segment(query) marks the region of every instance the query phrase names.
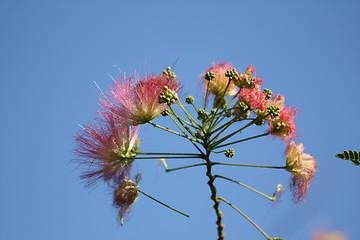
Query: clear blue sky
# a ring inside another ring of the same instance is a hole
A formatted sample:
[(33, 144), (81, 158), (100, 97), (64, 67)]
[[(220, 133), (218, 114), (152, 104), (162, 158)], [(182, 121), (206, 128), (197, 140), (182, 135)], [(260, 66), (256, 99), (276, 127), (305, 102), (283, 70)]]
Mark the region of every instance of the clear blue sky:
[[(137, 201), (123, 228), (118, 225), (116, 212), (112, 206), (112, 192), (103, 184), (94, 189), (86, 189), (78, 178), (79, 172), (69, 161), (73, 158), (74, 135), (79, 129), (78, 125), (93, 119), (98, 106), (97, 99), (99, 92), (93, 82), (97, 82), (103, 90), (112, 82), (107, 73), (115, 76), (121, 74), (113, 65), (128, 73), (145, 69), (159, 73), (179, 58), (174, 71), (184, 84), (186, 91), (200, 101), (199, 75), (207, 69), (212, 61), (229, 61), (241, 71), (251, 64), (264, 79), (266, 87), (285, 96), (287, 105), (295, 105), (301, 109), (297, 123), (301, 137), (296, 142), (303, 142), (307, 152), (314, 156), (318, 164), (318, 171), (311, 185), (307, 200), (304, 204), (293, 204), (288, 186), (290, 174), (278, 170), (234, 168), (219, 168), (219, 172), (226, 171), (228, 176), (271, 194), (279, 182), (287, 189), (282, 200), (274, 206), (265, 199), (229, 182), (218, 182), (219, 193), (242, 209), (270, 235), (296, 240), (309, 239), (310, 234), (317, 230), (337, 230), (346, 233), (350, 239), (358, 239), (359, 233), (360, 168), (332, 156), (345, 149), (360, 150), (359, 104), (360, 8), (358, 1), (101, 1), (18, 1), (2, 0), (0, 4), (0, 104), (1, 108), (0, 225), (0, 239), (8, 240), (33, 239), (88, 239), (216, 239), (215, 218), (204, 168), (185, 170), (181, 172), (165, 173), (157, 161), (137, 161), (134, 168), (143, 174), (141, 189), (191, 215), (189, 220), (142, 196)], [(283, 165), (285, 144), (270, 137), (237, 146), (236, 161), (246, 163)], [(192, 145), (144, 125), (140, 133), (142, 151), (192, 151)], [(222, 203), (226, 239), (263, 239), (260, 233), (241, 216)], [(169, 166), (183, 166), (185, 161), (170, 161)]]

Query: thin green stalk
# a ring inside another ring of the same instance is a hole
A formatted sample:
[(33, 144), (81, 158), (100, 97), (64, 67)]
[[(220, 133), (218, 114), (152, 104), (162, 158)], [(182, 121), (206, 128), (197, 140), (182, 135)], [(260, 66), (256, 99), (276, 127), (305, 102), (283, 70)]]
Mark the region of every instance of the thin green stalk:
[[(202, 127), (197, 123), (195, 119), (193, 118), (192, 117), (185, 109), (180, 101), (177, 101), (178, 104), (188, 118), (194, 125), (193, 125), (196, 129), (196, 125), (199, 129), (200, 128)], [(196, 110), (196, 108), (193, 103), (192, 104), (195, 108)]]
[(237, 208), (232, 204), (225, 199), (221, 197), (218, 197), (218, 199), (226, 203), (238, 212), (243, 216), (252, 224), (269, 240), (272, 240), (272, 238), (267, 235), (260, 227), (245, 214)]
[(258, 165), (242, 164), (229, 163), (213, 162), (212, 165), (219, 165), (230, 166), (234, 166), (251, 167), (266, 168), (281, 169), (285, 169), (288, 167), (284, 166), (274, 166)]
[(238, 95), (240, 93), (241, 89), (241, 87), (239, 90), (229, 102), (230, 103), (226, 104), (225, 109), (229, 106)]
[[(221, 112), (218, 114), (217, 115), (219, 116), (216, 120), (212, 122), (210, 128), (209, 128), (212, 133), (214, 133), (219, 130), (221, 129), (221, 127), (217, 129), (214, 131), (212, 131), (219, 123), (223, 121), (226, 117), (227, 116), (221, 114), (223, 114), (227, 111), (231, 111), (237, 108), (235, 107), (231, 107), (233, 108), (225, 109)], [(213, 116), (214, 118), (217, 116)], [(220, 117), (221, 116), (221, 119)]]
[(165, 128), (154, 123), (150, 121), (148, 123), (154, 126), (155, 127), (159, 128), (166, 131), (182, 137), (190, 140), (191, 141), (192, 141), (201, 142), (197, 140), (191, 138), (186, 135), (181, 135), (183, 134), (178, 133), (167, 128)]
[(188, 153), (156, 153), (154, 152), (150, 153), (140, 152), (135, 153), (138, 155), (187, 155), (202, 156), (198, 154)]
[(257, 121), (259, 121), (265, 118), (271, 114), (268, 114), (266, 115), (261, 119), (256, 119), (252, 121), (243, 127), (236, 131), (226, 136), (212, 144), (212, 146), (216, 146), (222, 142), (226, 140), (239, 132), (240, 132), (253, 124)]
[[(167, 156), (166, 159), (179, 159), (194, 158), (200, 158), (198, 157), (202, 155), (197, 155), (199, 156)], [(159, 156), (157, 157), (124, 157), (124, 159), (158, 159), (163, 157)]]
[(172, 207), (171, 207), (168, 205), (156, 199), (142, 191), (138, 189), (138, 193), (139, 192), (151, 199), (170, 209), (183, 215), (189, 218), (190, 216)]
[(217, 154), (225, 152), (228, 150), (216, 151), (212, 150), (210, 151)]
[(219, 148), (234, 144), (242, 142), (253, 139), (269, 135), (271, 133), (265, 133), (263, 134), (262, 134), (251, 137), (243, 139), (229, 143), (217, 146), (217, 148)]
[(195, 126), (182, 118), (175, 114), (175, 112), (171, 112), (169, 113), (175, 116), (175, 117), (188, 125), (195, 128)]
[(242, 115), (238, 115), (236, 116), (228, 122), (216, 129), (217, 130), (212, 131), (212, 133), (214, 133), (220, 130), (222, 130), (210, 141), (215, 142), (218, 137), (230, 126), (239, 119), (241, 119), (239, 118), (247, 112), (245, 111)]
[(166, 173), (167, 172), (168, 172), (184, 169), (194, 167), (206, 165), (206, 163), (195, 164), (181, 167), (169, 169), (167, 166), (166, 162), (162, 161), (164, 165)]
[(212, 80), (206, 80), (208, 81), (206, 91), (205, 100), (204, 105), (204, 109), (206, 112), (206, 108), (208, 96), (210, 81)]
[(183, 135), (177, 132), (173, 131), (169, 129), (156, 124), (150, 121), (148, 123), (154, 126), (155, 127), (159, 128), (163, 130), (174, 134), (185, 138), (189, 139), (189, 137)]
[[(225, 96), (231, 81), (231, 79), (229, 79), (228, 83), (222, 96), (223, 99)], [(211, 121), (209, 125), (211, 127), (215, 118), (214, 116), (213, 119), (212, 117)], [(216, 108), (215, 113), (214, 115), (216, 115), (218, 111), (219, 108)]]
[[(185, 138), (190, 140), (191, 142), (199, 152), (203, 154), (203, 153), (199, 147), (195, 144), (193, 139), (185, 135), (185, 136), (180, 134), (180, 133), (175, 132), (166, 128), (160, 126), (150, 121), (147, 123), (149, 123), (155, 127), (157, 127), (161, 129), (177, 135)], [(198, 142), (200, 141), (195, 141)]]
[[(184, 128), (194, 137), (195, 137), (195, 133), (183, 123), (181, 118), (177, 116), (173, 108), (171, 107), (173, 106), (169, 106), (170, 109), (173, 114)], [(183, 129), (182, 129), (171, 115), (169, 115), (169, 116), (179, 128), (183, 133), (185, 135), (187, 135)], [(199, 142), (201, 141), (198, 141), (196, 138), (197, 142)]]
[(217, 175), (216, 175), (213, 177), (220, 178), (221, 178), (238, 184), (255, 192), (256, 193), (257, 193), (262, 196), (272, 201), (276, 200), (275, 199), (275, 197), (271, 197), (253, 188), (249, 186), (234, 180), (223, 176)]
[(194, 108), (197, 113), (198, 110), (194, 104), (193, 101), (191, 104)]

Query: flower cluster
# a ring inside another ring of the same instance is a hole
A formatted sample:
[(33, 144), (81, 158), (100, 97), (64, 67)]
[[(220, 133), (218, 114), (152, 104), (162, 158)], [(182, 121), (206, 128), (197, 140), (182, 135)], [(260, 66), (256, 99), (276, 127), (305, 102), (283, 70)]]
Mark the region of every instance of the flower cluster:
[[(264, 123), (264, 120), (267, 120), (269, 125), (269, 133), (278, 137), (287, 142), (296, 137), (296, 126), (294, 121), (297, 116), (297, 109), (293, 107), (289, 107), (284, 105), (285, 98), (280, 95), (272, 95), (272, 92), (268, 89), (261, 90), (263, 82), (262, 78), (253, 75), (257, 70), (252, 66), (248, 66), (244, 74), (240, 73), (228, 63), (220, 63), (208, 69), (208, 72), (212, 72), (215, 74), (215, 78), (210, 81), (204, 81), (208, 84), (205, 85), (204, 92), (208, 87), (208, 91), (215, 96), (214, 106), (217, 106), (216, 102), (219, 99), (223, 99), (223, 97), (237, 94), (238, 100), (237, 107), (234, 111), (234, 115), (239, 115), (246, 118), (250, 113), (251, 110), (258, 118), (260, 125)], [(275, 116), (267, 111), (272, 106), (277, 107), (280, 113)], [(241, 103), (246, 104), (247, 108)], [(205, 72), (202, 76), (206, 76)], [(226, 93), (223, 92), (227, 89)]]
[[(254, 76), (256, 69), (252, 66), (248, 66), (244, 74), (238, 71), (228, 63), (220, 63), (207, 70), (214, 72), (216, 77), (208, 84), (212, 84), (208, 91), (215, 95), (215, 99), (220, 96), (232, 95), (224, 92), (226, 88), (226, 84), (228, 84), (228, 89), (233, 93), (238, 90), (236, 107), (233, 114), (243, 118), (247, 118), (251, 111), (257, 118), (256, 124), (261, 125), (267, 120), (269, 127), (268, 133), (278, 137), (288, 144), (287, 151), (288, 155), (287, 168), (293, 175), (290, 186), (294, 189), (294, 199), (300, 201), (304, 199), (312, 178), (316, 171), (316, 162), (310, 155), (302, 153), (303, 149), (303, 144), (296, 145), (292, 140), (296, 137), (296, 126), (295, 121), (298, 110), (294, 107), (285, 106), (285, 97), (279, 94), (275, 95), (268, 89), (261, 90), (263, 82), (262, 78)], [(298, 154), (298, 158), (295, 158), (294, 151)]]
[(158, 76), (152, 75), (140, 79), (137, 74), (135, 78), (131, 76), (127, 78), (121, 77), (115, 80), (109, 91), (99, 97), (101, 109), (97, 113), (101, 116), (93, 123), (88, 123), (75, 135), (76, 147), (74, 151), (77, 156), (77, 162), (86, 167), (86, 171), (82, 173), (80, 177), (86, 181), (88, 185), (93, 185), (101, 181), (103, 181), (114, 188), (114, 206), (119, 209), (119, 213), (122, 225), (124, 216), (129, 210), (131, 204), (135, 202), (138, 194), (138, 184), (141, 175), (137, 174), (135, 182), (130, 180), (131, 168), (134, 159), (139, 151), (139, 144), (140, 142), (138, 138), (139, 124), (144, 124), (159, 116), (170, 104), (178, 100), (177, 93), (181, 87), (179, 83), (176, 79), (176, 75), (169, 68)]
[[(290, 185), (294, 192), (294, 201), (303, 201), (308, 191), (310, 183), (316, 172), (317, 168), (314, 158), (304, 152), (303, 144), (296, 144), (293, 140), (296, 136), (296, 126), (297, 108), (286, 106), (284, 96), (278, 94), (274, 96), (270, 89), (262, 89), (263, 78), (256, 76), (256, 69), (252, 66), (248, 66), (242, 74), (229, 63), (215, 64), (200, 76), (204, 85), (205, 104), (200, 107), (195, 106), (193, 96), (188, 96), (185, 100), (189, 107), (183, 106), (180, 99), (182, 86), (177, 79), (175, 74), (169, 66), (163, 73), (158, 75), (152, 74), (142, 78), (138, 75), (117, 78), (109, 90), (99, 96), (100, 108), (97, 112), (99, 116), (94, 123), (87, 123), (75, 136), (76, 144), (75, 152), (81, 165), (86, 167), (86, 171), (81, 174), (81, 178), (87, 181), (88, 185), (92, 185), (101, 181), (106, 182), (113, 190), (113, 205), (118, 210), (121, 224), (140, 193), (173, 210), (185, 216), (189, 216), (157, 200), (139, 189), (140, 173), (131, 180), (131, 167), (136, 159), (161, 159), (167, 172), (201, 166), (206, 166), (208, 181), (217, 218), (219, 240), (224, 238), (223, 231), (222, 214), (219, 208), (219, 201), (232, 205), (222, 197), (216, 195), (214, 180), (218, 178), (234, 182), (255, 192), (272, 201), (278, 199), (284, 190), (280, 183), (272, 197), (266, 195), (251, 187), (224, 176), (212, 175), (212, 169), (214, 165), (276, 168), (286, 170), (292, 174)], [(277, 136), (287, 144), (286, 153), (286, 166), (271, 166), (218, 162), (213, 162), (209, 155), (222, 153), (228, 158), (237, 158), (234, 148), (225, 149), (223, 147), (269, 135)], [(141, 152), (139, 148), (140, 141), (138, 137), (139, 129), (142, 124), (149, 124), (158, 129), (190, 141), (197, 151), (196, 153)], [(232, 139), (254, 124), (260, 126), (267, 123), (269, 128), (261, 134), (237, 140)], [(164, 158), (197, 159), (202, 163), (169, 169)], [(152, 121), (161, 115), (167, 117), (173, 122), (178, 131), (162, 126)], [(209, 109), (206, 102), (211, 94), (213, 98), (213, 108)], [(229, 133), (232, 124), (244, 124)], [(191, 115), (189, 109), (195, 113), (195, 117)], [(172, 106), (177, 103), (178, 109)]]

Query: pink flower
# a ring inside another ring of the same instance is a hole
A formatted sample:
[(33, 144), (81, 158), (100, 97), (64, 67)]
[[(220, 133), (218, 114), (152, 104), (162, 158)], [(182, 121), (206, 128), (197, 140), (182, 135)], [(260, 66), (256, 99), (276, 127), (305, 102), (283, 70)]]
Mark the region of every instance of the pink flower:
[(248, 66), (244, 74), (243, 74), (239, 72), (239, 78), (234, 80), (235, 85), (241, 88), (254, 88), (261, 89), (261, 85), (263, 84), (263, 81), (261, 77), (256, 77), (252, 75), (252, 74), (256, 72), (256, 70), (254, 67), (250, 66)]
[(276, 95), (272, 96), (270, 100), (268, 101), (267, 106), (271, 106), (272, 105), (277, 106), (280, 110), (280, 111), (284, 108), (284, 104), (285, 98), (284, 96), (277, 94), (279, 95)]
[(242, 102), (246, 103), (252, 110), (257, 109), (264, 111), (266, 110), (266, 105), (267, 101), (266, 98), (266, 94), (260, 91), (259, 89), (255, 88), (242, 88), (238, 96), (239, 97), (239, 101)]
[(305, 198), (310, 185), (310, 183), (316, 172), (317, 168), (315, 159), (310, 155), (303, 152), (304, 148), (302, 143), (296, 145), (292, 140), (288, 145), (286, 151), (287, 156), (286, 165), (286, 170), (293, 174), (290, 185), (294, 192), (294, 199), (298, 201), (303, 201)]
[(248, 66), (245, 72), (246, 75), (250, 75), (256, 72), (256, 70), (253, 66), (249, 65), (251, 66)]
[(158, 75), (160, 76), (151, 75), (140, 80), (137, 76), (134, 80), (131, 76), (127, 79), (120, 77), (113, 85), (107, 95), (103, 95), (100, 99), (100, 103), (102, 107), (102, 112), (99, 114), (104, 116), (108, 115), (121, 121), (125, 121), (126, 124), (137, 125), (146, 123), (159, 116), (168, 106), (164, 103), (159, 103), (159, 99), (160, 93), (164, 92), (164, 87), (166, 86), (173, 91), (178, 92), (181, 87), (178, 81), (174, 77), (169, 77), (164, 74)]
[[(229, 63), (224, 62), (224, 63), (215, 64), (205, 72), (213, 72), (215, 75), (215, 79), (211, 80), (212, 81), (205, 80), (205, 73), (201, 74), (203, 81), (204, 79), (205, 85), (204, 92), (206, 92), (207, 86), (209, 83), (209, 92), (216, 96), (220, 96), (221, 97), (223, 95), (227, 85), (228, 85), (229, 79), (229, 78), (225, 76), (225, 71), (233, 69), (232, 65)], [(225, 94), (225, 96), (230, 96), (235, 95), (238, 91), (238, 90), (235, 84), (231, 81), (229, 86)]]
[(97, 126), (89, 123), (78, 132), (75, 138), (76, 144), (75, 153), (79, 158), (76, 160), (82, 165), (87, 165), (87, 171), (81, 175), (81, 178), (88, 180), (88, 185), (91, 185), (95, 183), (99, 180), (110, 181), (116, 174), (126, 175), (130, 169), (132, 163), (138, 149), (137, 134), (139, 128), (129, 126), (116, 122), (116, 124), (112, 118), (108, 118), (99, 126)]
[(269, 130), (270, 133), (277, 136), (285, 141), (288, 141), (295, 137), (296, 137), (296, 126), (294, 120), (297, 116), (297, 112), (296, 108), (284, 107), (280, 112), (278, 117), (274, 119), (269, 120), (270, 129)]
[(343, 233), (334, 231), (318, 231), (314, 233), (313, 232), (311, 239), (312, 240), (346, 240), (348, 239)]

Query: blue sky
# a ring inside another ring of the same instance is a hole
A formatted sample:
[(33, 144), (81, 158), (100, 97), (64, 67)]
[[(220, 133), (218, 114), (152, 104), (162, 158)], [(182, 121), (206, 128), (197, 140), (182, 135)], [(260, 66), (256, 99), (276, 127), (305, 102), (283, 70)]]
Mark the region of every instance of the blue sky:
[[(142, 196), (136, 202), (124, 226), (118, 225), (116, 212), (112, 206), (112, 192), (103, 184), (94, 189), (86, 189), (78, 177), (80, 171), (70, 162), (73, 158), (74, 136), (80, 126), (96, 116), (98, 90), (94, 81), (104, 90), (112, 83), (108, 74), (115, 76), (121, 73), (115, 66), (127, 73), (148, 70), (158, 74), (177, 61), (175, 72), (185, 86), (185, 90), (200, 102), (199, 76), (215, 61), (228, 61), (243, 72), (248, 65), (256, 66), (257, 74), (264, 78), (266, 88), (285, 96), (287, 104), (301, 108), (297, 122), (299, 136), (297, 143), (303, 142), (307, 152), (314, 156), (319, 166), (305, 204), (295, 204), (291, 199), (291, 192), (288, 188), (290, 174), (284, 171), (241, 168), (219, 168), (218, 171), (271, 195), (279, 182), (287, 189), (281, 202), (274, 205), (254, 193), (228, 182), (218, 181), (219, 193), (243, 210), (270, 235), (297, 240), (309, 239), (310, 234), (318, 230), (334, 230), (344, 232), (351, 240), (360, 235), (358, 226), (360, 169), (349, 162), (334, 158), (334, 154), (348, 149), (359, 150), (359, 80), (358, 73), (360, 58), (359, 5), (356, 1), (119, 1), (4, 1), (0, 3), (0, 79), (1, 132), (0, 203), (0, 239), (36, 239), (216, 239), (215, 218), (204, 168), (190, 169), (166, 174), (156, 160), (137, 161), (134, 169), (144, 174), (140, 189), (191, 215), (189, 220)], [(285, 144), (269, 136), (236, 146), (236, 161), (257, 164), (282, 165), (286, 161), (283, 155)], [(139, 133), (142, 140), (141, 148), (144, 152), (169, 151), (194, 151), (188, 143), (144, 125)], [(226, 239), (262, 239), (262, 235), (239, 214), (222, 203)], [(179, 160), (168, 162), (169, 166), (181, 166), (194, 161)], [(264, 130), (253, 128), (254, 135)], [(159, 118), (157, 123), (168, 124)]]

